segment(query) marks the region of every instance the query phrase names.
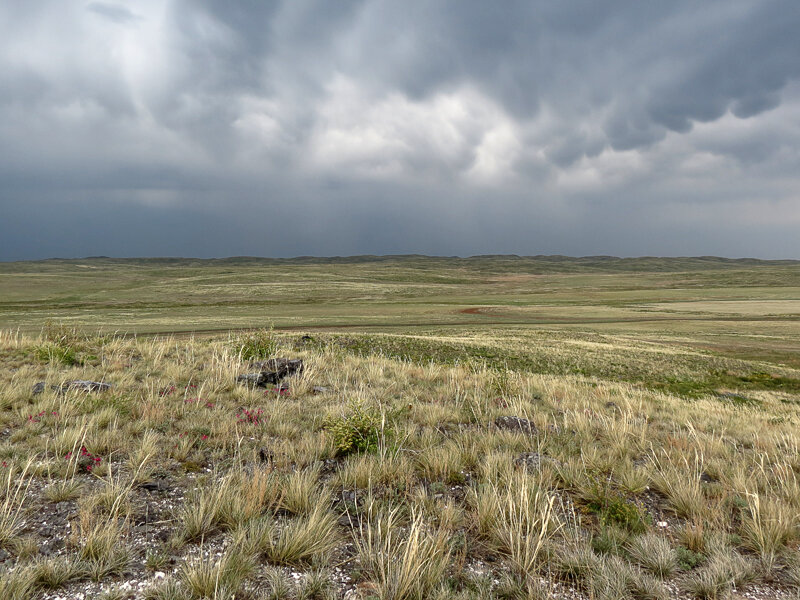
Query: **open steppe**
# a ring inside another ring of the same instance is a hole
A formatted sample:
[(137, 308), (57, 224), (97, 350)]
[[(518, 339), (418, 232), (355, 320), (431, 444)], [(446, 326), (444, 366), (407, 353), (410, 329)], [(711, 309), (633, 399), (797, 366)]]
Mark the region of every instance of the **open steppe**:
[[(800, 591), (800, 263), (787, 261), (533, 257), (363, 257), (346, 259), (115, 260), (102, 258), (0, 264), (0, 493), (0, 599), (125, 598), (171, 599), (352, 598), (798, 598)], [(257, 362), (275, 357), (303, 359), (304, 369), (264, 388), (242, 385), (236, 376), (267, 368)], [(108, 382), (110, 389), (85, 391), (65, 384), (77, 381)]]

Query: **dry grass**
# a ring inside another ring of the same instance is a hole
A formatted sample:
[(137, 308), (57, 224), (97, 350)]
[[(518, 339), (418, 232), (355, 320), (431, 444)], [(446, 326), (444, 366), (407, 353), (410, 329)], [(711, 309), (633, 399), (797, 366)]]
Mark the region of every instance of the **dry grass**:
[[(235, 385), (235, 377), (249, 368), (231, 350), (237, 339), (141, 339), (67, 337), (88, 359), (80, 366), (36, 359), (35, 348), (46, 341), (9, 333), (0, 337), (0, 355), (17, 370), (0, 369), (0, 462), (0, 542), (9, 555), (0, 582), (0, 597), (34, 599), (46, 589), (69, 596), (81, 587), (180, 569), (146, 593), (154, 599), (257, 597), (254, 588), (273, 598), (336, 598), (353, 589), (382, 598), (545, 598), (557, 585), (573, 587), (594, 598), (664, 598), (667, 584), (702, 598), (721, 597), (754, 581), (786, 591), (792, 588), (800, 512), (799, 404), (788, 392), (759, 392), (758, 405), (736, 405), (708, 395), (692, 400), (623, 382), (578, 376), (547, 375), (477, 363), (420, 362), (352, 351), (351, 342), (375, 339), (351, 334), (340, 344), (303, 345), (298, 338), (275, 335), (277, 353), (305, 359), (305, 373), (288, 380), (289, 394)], [(378, 415), (377, 443), (340, 457), (329, 420), (348, 415), (354, 405)], [(105, 393), (57, 392), (48, 386), (75, 379), (106, 380), (115, 386)], [(67, 543), (58, 558), (44, 558), (38, 549), (54, 534), (39, 522), (60, 522), (58, 536)], [(536, 431), (504, 430), (495, 423), (501, 415), (531, 419)], [(530, 339), (523, 335), (502, 340), (499, 332), (482, 341), (518, 350)], [(653, 366), (653, 373), (687, 368), (679, 351), (674, 365)], [(419, 336), (408, 343), (436, 346), (438, 336)], [(600, 341), (583, 340), (582, 350), (603, 347)], [(41, 395), (30, 392), (36, 381), (48, 382)], [(569, 346), (557, 360), (566, 360), (577, 350)], [(465, 335), (465, 344), (478, 344), (476, 334)]]
[(399, 509), (391, 509), (386, 513), (373, 514), (374, 506), (370, 505), (358, 530), (354, 530), (354, 539), (360, 563), (374, 586), (375, 595), (382, 600), (424, 600), (439, 582), (447, 568), (450, 552), (444, 530), (433, 530), (427, 526), (422, 515), (412, 511), (409, 524), (402, 528), (399, 522)]

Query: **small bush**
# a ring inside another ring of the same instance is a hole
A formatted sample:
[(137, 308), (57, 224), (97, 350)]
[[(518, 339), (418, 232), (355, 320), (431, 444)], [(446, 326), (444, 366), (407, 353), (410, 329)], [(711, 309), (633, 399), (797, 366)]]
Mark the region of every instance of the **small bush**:
[(389, 431), (380, 413), (375, 409), (367, 409), (357, 402), (352, 402), (349, 413), (340, 417), (326, 419), (324, 427), (331, 435), (338, 455), (366, 452), (375, 452), (378, 448), (381, 434), (386, 435)]
[(597, 515), (604, 526), (620, 526), (632, 533), (643, 533), (647, 528), (647, 515), (642, 513), (641, 509), (617, 493), (610, 490), (606, 484), (594, 483), (586, 496), (588, 509)]
[(46, 343), (35, 348), (34, 353), (38, 361), (45, 362), (49, 362), (61, 364), (69, 366), (80, 364), (81, 362), (73, 346), (53, 343)]
[(234, 343), (234, 349), (237, 355), (243, 360), (250, 360), (265, 359), (269, 358), (275, 354), (278, 346), (278, 342), (271, 329), (263, 329), (238, 337)]
[(689, 570), (693, 569), (705, 561), (705, 557), (702, 553), (695, 552), (683, 546), (678, 546), (676, 549), (677, 560), (680, 567), (685, 570)]

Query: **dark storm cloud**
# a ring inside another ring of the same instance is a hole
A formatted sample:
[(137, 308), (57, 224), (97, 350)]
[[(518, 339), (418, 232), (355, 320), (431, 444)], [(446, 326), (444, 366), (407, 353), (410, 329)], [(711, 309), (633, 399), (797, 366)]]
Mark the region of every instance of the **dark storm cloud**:
[(474, 1), (287, 0), (90, 2), (45, 0), (36, 3), (12, 1), (0, 5), (0, 258), (87, 254), (279, 255), (402, 252), (468, 253), (563, 253), (800, 255), (800, 243), (788, 231), (800, 224), (797, 190), (800, 178), (800, 11), (793, 0), (555, 2), (510, 0), (501, 4)]

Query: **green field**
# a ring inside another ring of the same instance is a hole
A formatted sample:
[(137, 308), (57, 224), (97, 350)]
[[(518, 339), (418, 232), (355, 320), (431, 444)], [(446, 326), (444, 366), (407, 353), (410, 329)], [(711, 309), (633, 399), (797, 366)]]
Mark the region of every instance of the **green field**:
[(658, 258), (476, 257), (467, 259), (408, 256), (270, 260), (242, 258), (217, 260), (165, 259), (114, 259), (56, 260), (0, 264), (0, 328), (36, 334), (49, 321), (96, 331), (134, 334), (220, 331), (268, 327), (290, 330), (338, 330), (453, 335), (513, 330), (516, 335), (556, 336), (594, 334), (631, 337), (643, 342), (688, 346), (734, 358), (763, 360), (791, 367), (800, 367), (800, 262), (739, 260), (712, 258)]

